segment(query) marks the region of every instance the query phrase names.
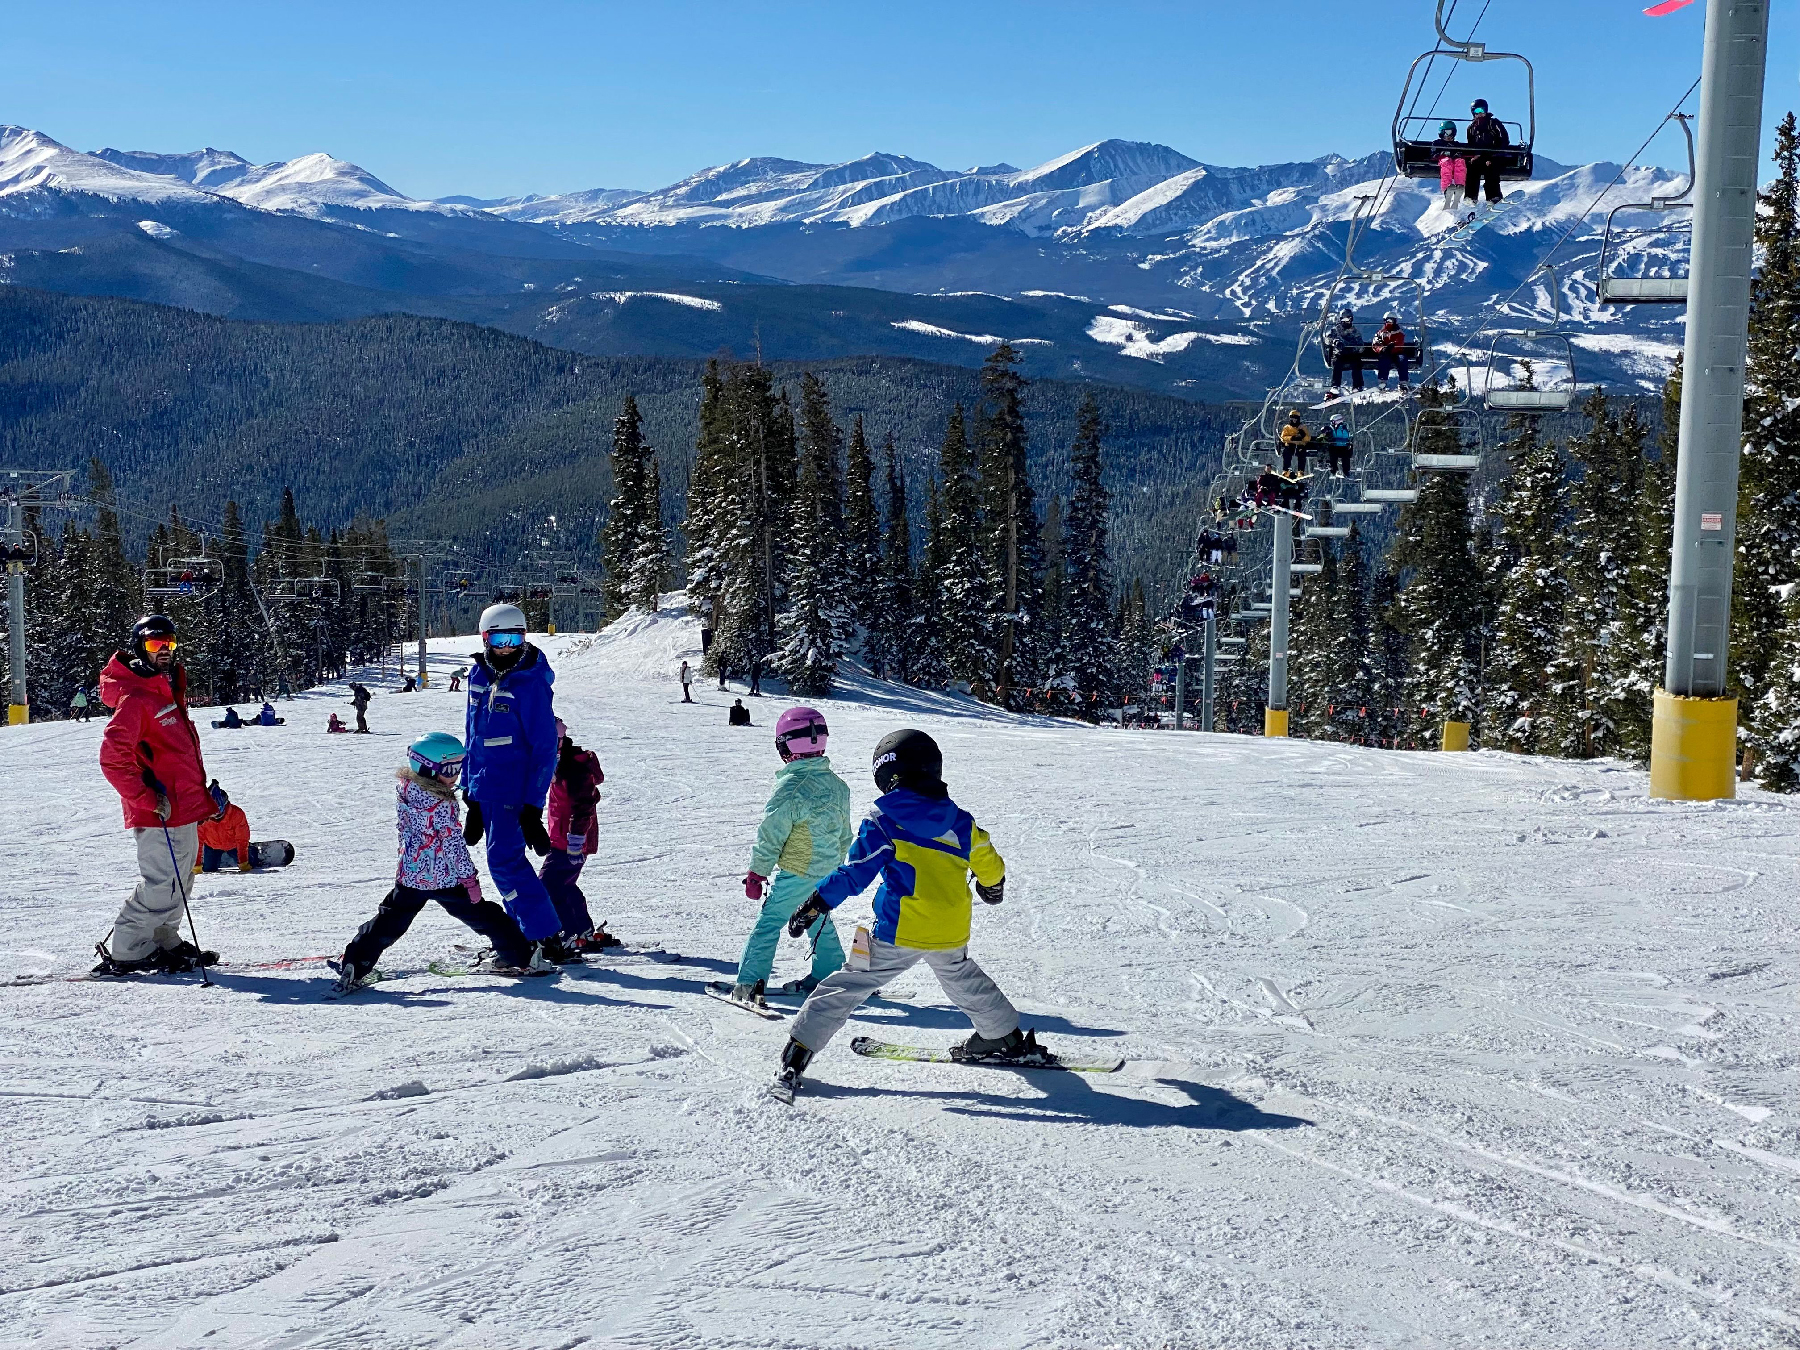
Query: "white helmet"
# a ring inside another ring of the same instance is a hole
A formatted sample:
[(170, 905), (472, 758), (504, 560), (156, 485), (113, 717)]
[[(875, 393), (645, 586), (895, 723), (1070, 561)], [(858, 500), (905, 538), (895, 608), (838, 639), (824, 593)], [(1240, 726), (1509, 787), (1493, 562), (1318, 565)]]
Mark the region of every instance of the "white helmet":
[(488, 606), (482, 613), (479, 622), (479, 633), (484, 636), (491, 631), (512, 631), (525, 632), (528, 628), (526, 617), (521, 609), (511, 603), (499, 603)]

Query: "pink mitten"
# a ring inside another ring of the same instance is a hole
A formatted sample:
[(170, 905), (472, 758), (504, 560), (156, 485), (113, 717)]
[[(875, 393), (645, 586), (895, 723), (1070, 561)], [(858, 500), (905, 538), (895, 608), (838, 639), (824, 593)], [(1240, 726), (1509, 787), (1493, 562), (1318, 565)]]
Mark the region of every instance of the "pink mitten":
[(483, 904), (483, 894), (478, 874), (472, 874), (463, 880), (463, 885), (472, 904)]
[(744, 879), (744, 887), (747, 898), (753, 901), (761, 901), (767, 879), (751, 870)]

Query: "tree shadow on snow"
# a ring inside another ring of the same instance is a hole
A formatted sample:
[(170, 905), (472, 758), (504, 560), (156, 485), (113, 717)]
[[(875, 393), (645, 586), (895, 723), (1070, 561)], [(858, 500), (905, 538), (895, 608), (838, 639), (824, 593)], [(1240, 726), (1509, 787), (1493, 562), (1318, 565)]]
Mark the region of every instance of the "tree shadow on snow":
[(1037, 1099), (989, 1093), (951, 1090), (910, 1090), (879, 1087), (846, 1087), (808, 1080), (805, 1091), (818, 1097), (905, 1096), (945, 1102), (944, 1112), (977, 1117), (1009, 1118), (1032, 1123), (1079, 1123), (1141, 1128), (1173, 1128), (1230, 1132), (1267, 1129), (1291, 1129), (1315, 1124), (1304, 1118), (1266, 1111), (1224, 1089), (1186, 1080), (1165, 1078), (1154, 1080), (1160, 1085), (1178, 1090), (1191, 1099), (1186, 1104), (1174, 1105), (1101, 1091), (1082, 1073), (1021, 1069), (984, 1065), (981, 1071), (1012, 1073), (1024, 1077), (1043, 1094)]

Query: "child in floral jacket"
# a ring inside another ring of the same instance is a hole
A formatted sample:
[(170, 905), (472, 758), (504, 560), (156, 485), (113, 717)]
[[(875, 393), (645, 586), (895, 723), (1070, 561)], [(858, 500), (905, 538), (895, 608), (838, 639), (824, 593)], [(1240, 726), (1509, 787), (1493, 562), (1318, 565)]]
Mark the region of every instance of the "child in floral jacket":
[(339, 964), (338, 993), (349, 993), (365, 984), (381, 954), (407, 932), (419, 912), (432, 900), (493, 944), (496, 970), (519, 971), (537, 964), (533, 949), (507, 911), (483, 898), (476, 869), (465, 845), (454, 792), (464, 759), (463, 743), (446, 733), (432, 732), (413, 743), (408, 752), (408, 767), (397, 771), (397, 823), (400, 853), (394, 888), (384, 897), (375, 916), (365, 923), (348, 945)]

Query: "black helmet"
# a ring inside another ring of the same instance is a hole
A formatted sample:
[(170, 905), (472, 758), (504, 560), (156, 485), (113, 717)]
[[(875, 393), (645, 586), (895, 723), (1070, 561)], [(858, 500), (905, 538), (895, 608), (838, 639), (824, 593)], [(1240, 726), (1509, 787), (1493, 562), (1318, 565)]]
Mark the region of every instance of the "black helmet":
[(134, 625), (131, 634), (131, 642), (134, 653), (141, 658), (148, 657), (143, 645), (146, 638), (158, 637), (175, 638), (177, 634), (177, 628), (173, 620), (165, 614), (152, 614), (140, 618)]
[(934, 740), (921, 730), (903, 729), (889, 734), (880, 741), (874, 751), (872, 767), (876, 787), (884, 794), (901, 786), (928, 795), (942, 795), (942, 754)]

